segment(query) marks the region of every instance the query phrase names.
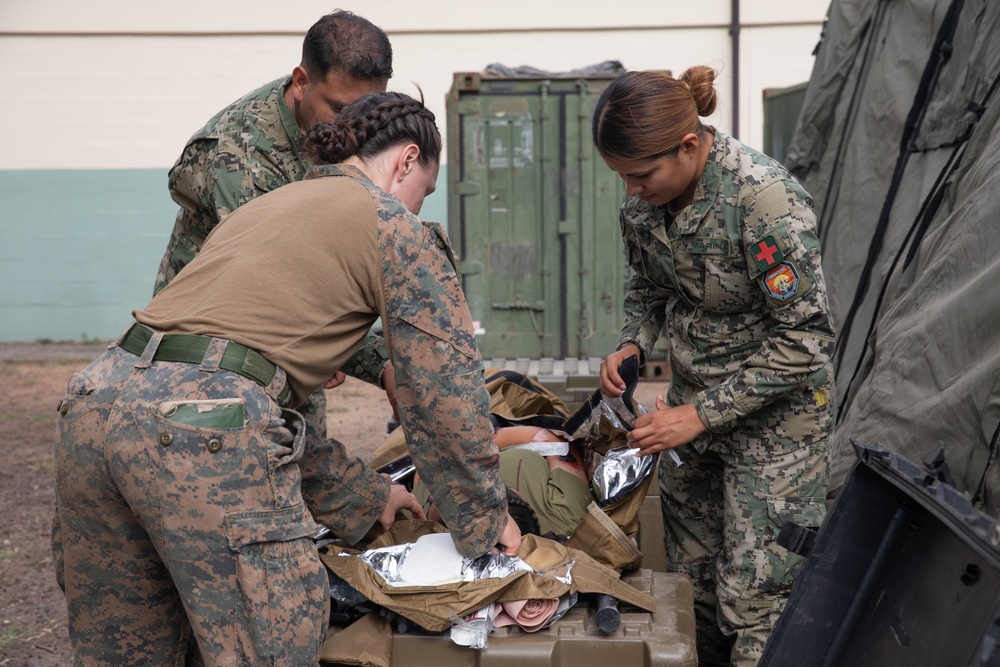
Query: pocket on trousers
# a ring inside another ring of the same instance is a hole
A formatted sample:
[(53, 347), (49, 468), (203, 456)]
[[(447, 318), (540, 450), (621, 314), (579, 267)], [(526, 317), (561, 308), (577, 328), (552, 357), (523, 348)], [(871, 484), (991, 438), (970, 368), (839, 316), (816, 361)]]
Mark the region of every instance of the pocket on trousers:
[(272, 511), (251, 510), (227, 513), (225, 520), (227, 537), (230, 548), (235, 551), (245, 550), (251, 548), (264, 549), (260, 545), (276, 542), (284, 542), (314, 535), (320, 529), (302, 503), (294, 506)]
[(59, 430), (62, 431), (67, 423), (74, 421), (89, 407), (97, 386), (85, 372), (79, 372), (73, 374), (69, 379), (64, 397), (57, 405), (56, 410), (62, 419)]
[(72, 375), (69, 380), (67, 385), (66, 396), (78, 399), (88, 399), (95, 393), (96, 385), (85, 372), (77, 372)]
[(171, 423), (203, 428), (218, 429), (239, 429), (245, 427), (245, 401), (241, 398), (228, 398), (224, 399), (167, 401), (159, 405), (158, 410), (159, 416)]
[(790, 521), (802, 526), (817, 529), (824, 519), (826, 511), (826, 497), (769, 496), (766, 500), (768, 516), (777, 532), (785, 522)]
[(783, 590), (791, 587), (792, 581), (792, 570), (803, 562), (803, 557), (788, 551), (776, 543), (776, 538), (782, 526), (789, 521), (806, 528), (817, 529), (821, 524), (826, 514), (826, 500), (822, 497), (771, 496), (766, 498), (768, 518), (773, 534), (773, 539), (768, 550), (768, 559), (769, 579), (775, 590)]
[(282, 510), (235, 512), (226, 515), (226, 530), (230, 547), (235, 552), (237, 581), (235, 629), (240, 650), (250, 664), (289, 665), (313, 665), (324, 640), (329, 616), (328, 576), (316, 550), (312, 537), (318, 528), (303, 505)]

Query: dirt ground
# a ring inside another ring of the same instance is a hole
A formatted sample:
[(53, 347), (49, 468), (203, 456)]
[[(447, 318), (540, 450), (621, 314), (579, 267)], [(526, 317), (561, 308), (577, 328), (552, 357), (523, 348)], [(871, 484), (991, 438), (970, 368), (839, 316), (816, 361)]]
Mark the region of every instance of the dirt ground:
[[(0, 666), (54, 667), (72, 664), (65, 603), (54, 577), (49, 539), (54, 495), (52, 446), (58, 405), (69, 377), (102, 352), (103, 345), (0, 343), (0, 387), (5, 387), (0, 403), (0, 532)], [(328, 392), (328, 427), (330, 434), (348, 445), (353, 454), (365, 459), (385, 436), (391, 412), (382, 390), (349, 378), (344, 385)], [(636, 392), (636, 399), (651, 410), (657, 393), (665, 391), (665, 383), (642, 382)]]

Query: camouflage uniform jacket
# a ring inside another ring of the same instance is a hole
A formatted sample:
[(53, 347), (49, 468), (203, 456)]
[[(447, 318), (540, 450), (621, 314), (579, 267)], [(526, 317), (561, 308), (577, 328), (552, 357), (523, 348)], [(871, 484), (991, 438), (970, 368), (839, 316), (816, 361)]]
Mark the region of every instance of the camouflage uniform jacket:
[[(199, 252), (206, 238), (224, 216), (255, 198), (289, 183), (301, 180), (310, 166), (304, 146), (304, 139), (292, 112), (284, 101), (283, 93), (291, 82), (291, 76), (286, 76), (249, 93), (220, 111), (192, 136), (169, 174), (168, 180), (171, 197), (180, 206), (167, 248), (157, 273), (154, 294), (163, 289)], [(387, 353), (380, 337), (369, 336), (358, 352), (342, 369), (348, 374), (377, 386), (387, 361)]]
[(441, 224), (421, 221), (394, 197), (379, 189), (357, 169), (330, 165), (313, 169), (306, 178), (332, 177), (352, 178), (363, 184), (371, 195), (379, 220), (378, 241), (384, 308), (380, 315), (395, 374), (400, 421), (406, 435), (407, 445), (422, 478), (432, 490), (433, 498), (460, 551), (467, 556), (479, 556), (493, 547), (506, 522), (506, 492), (499, 476), (499, 453), (493, 442), (489, 417), (490, 399), (483, 380), (483, 364), (476, 341), (471, 316), (456, 269), (454, 252)]
[(734, 428), (740, 419), (783, 397), (816, 387), (814, 400), (823, 405), (833, 377), (830, 362), (835, 340), (822, 271), (811, 198), (780, 163), (709, 127), (716, 135), (692, 203), (672, 216), (665, 206), (653, 206), (636, 197), (628, 197), (621, 208), (621, 224), (628, 260), (634, 271), (625, 299), (625, 321), (618, 346), (634, 342), (647, 356), (666, 324), (672, 375), (669, 401), (672, 405), (693, 404), (712, 433), (724, 433)]

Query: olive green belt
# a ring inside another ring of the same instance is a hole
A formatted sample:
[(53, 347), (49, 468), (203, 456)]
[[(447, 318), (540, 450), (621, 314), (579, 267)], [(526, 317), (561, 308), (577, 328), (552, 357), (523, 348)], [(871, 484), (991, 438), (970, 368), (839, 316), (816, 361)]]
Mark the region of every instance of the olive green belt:
[[(265, 388), (270, 385), (277, 371), (277, 367), (255, 350), (228, 340), (225, 349), (218, 366), (254, 381)], [(212, 340), (210, 337), (190, 334), (164, 334), (152, 360), (201, 364)], [(152, 329), (140, 323), (135, 323), (122, 338), (118, 345), (129, 352), (141, 356), (154, 333)], [(291, 396), (291, 389), (287, 380), (276, 398), (280, 405), (286, 406)]]

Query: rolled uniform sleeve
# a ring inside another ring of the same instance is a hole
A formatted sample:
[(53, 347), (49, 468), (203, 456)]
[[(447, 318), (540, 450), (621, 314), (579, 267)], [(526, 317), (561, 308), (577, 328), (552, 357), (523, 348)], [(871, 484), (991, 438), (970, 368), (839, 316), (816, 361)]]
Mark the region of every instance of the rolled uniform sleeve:
[(499, 452), (493, 442), (488, 413), (490, 399), (483, 380), (483, 364), (477, 347), (470, 313), (463, 294), (449, 242), (440, 224), (422, 222), (397, 204), (395, 208), (382, 201), (379, 245), (383, 263), (382, 279), (385, 301), (384, 327), (395, 374), (400, 419), (412, 458), (459, 550), (467, 558), (482, 555), (495, 545), (506, 521), (506, 494), (499, 476)]
[[(737, 372), (723, 382), (699, 392), (695, 403), (700, 417), (712, 432), (726, 432), (734, 427), (737, 421), (811, 381), (819, 386), (831, 372), (830, 366), (835, 340), (820, 260), (819, 242), (816, 234), (815, 217), (804, 192), (795, 183), (781, 181), (771, 184), (745, 205), (743, 233), (750, 275), (765, 296), (768, 335), (758, 349), (744, 360)], [(761, 243), (778, 248), (782, 256), (772, 255), (773, 266), (761, 266), (756, 259)]]
[(342, 368), (345, 373), (350, 376), (376, 386), (382, 386), (381, 380), (382, 374), (389, 362), (389, 355), (383, 336), (369, 333), (364, 339), (360, 347)]

